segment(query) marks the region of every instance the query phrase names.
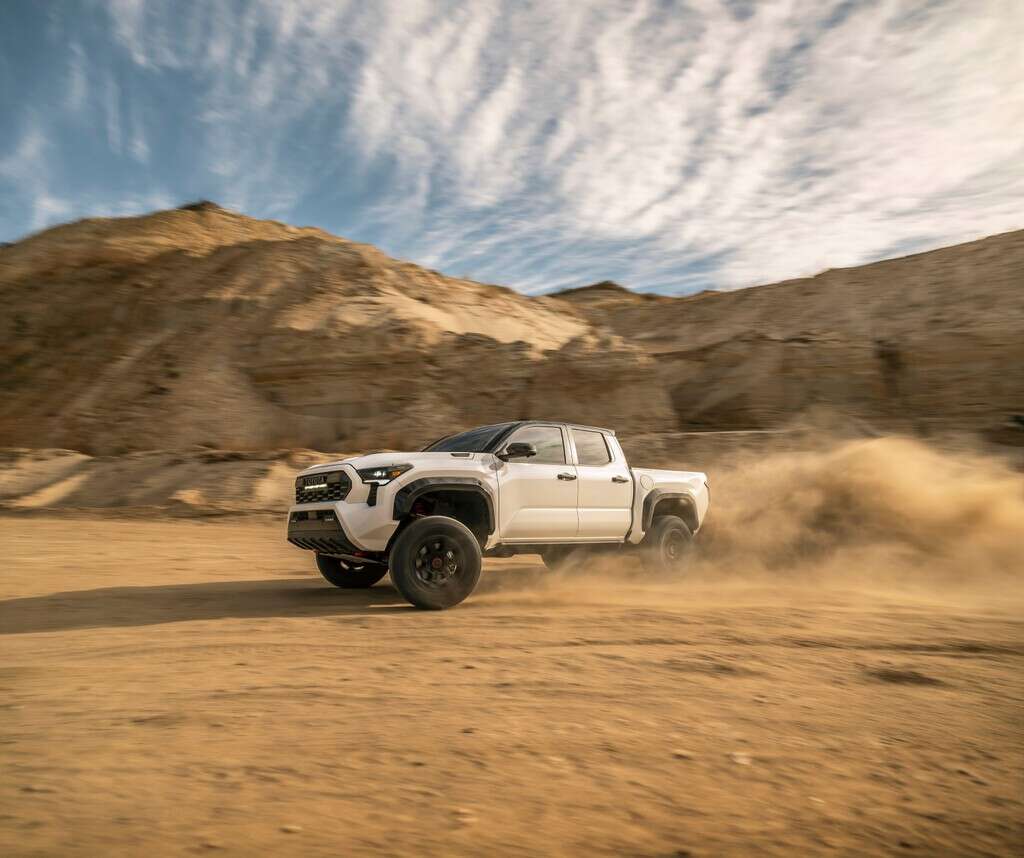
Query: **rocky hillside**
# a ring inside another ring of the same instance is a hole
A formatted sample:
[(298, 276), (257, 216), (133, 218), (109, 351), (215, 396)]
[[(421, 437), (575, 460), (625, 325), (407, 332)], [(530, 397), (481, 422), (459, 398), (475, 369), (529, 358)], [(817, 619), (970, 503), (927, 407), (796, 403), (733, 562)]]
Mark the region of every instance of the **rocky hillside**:
[(352, 448), (414, 445), (463, 425), (527, 416), (546, 416), (612, 425), (636, 433), (774, 428), (805, 409), (825, 405), (885, 428), (996, 428), (1024, 406), (1024, 231), (896, 260), (738, 292), (667, 298), (637, 295), (607, 283), (550, 297), (528, 298), (505, 288), (449, 278), (319, 230), (259, 221), (206, 204), (137, 218), (87, 220), (49, 230), (0, 250), (0, 294), (3, 334), (0, 344), (0, 446), (69, 448), (95, 455), (202, 445), (221, 449)]
[(819, 406), (833, 408), (886, 429), (917, 430), (965, 428), (998, 434), (1014, 414), (1024, 414), (1024, 230), (938, 250), (849, 269), (829, 270), (817, 276), (731, 292), (707, 292), (684, 298), (642, 297), (608, 283), (564, 293), (562, 297), (593, 324), (622, 337), (654, 359), (678, 426), (688, 429), (750, 429), (774, 427), (791, 415)]

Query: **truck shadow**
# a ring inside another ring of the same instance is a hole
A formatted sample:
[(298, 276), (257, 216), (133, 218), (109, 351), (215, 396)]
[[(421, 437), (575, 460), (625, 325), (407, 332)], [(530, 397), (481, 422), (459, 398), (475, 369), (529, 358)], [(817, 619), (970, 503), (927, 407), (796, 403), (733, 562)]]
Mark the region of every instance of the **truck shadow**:
[[(386, 579), (370, 589), (346, 590), (327, 585), (317, 577), (299, 579), (279, 578), (274, 579), (110, 587), (71, 591), (0, 601), (0, 635), (85, 629), (142, 626), (201, 620), (233, 618), (317, 617), (326, 616), (379, 616), (383, 613), (414, 610)], [(475, 593), (480, 594), (529, 585), (540, 577), (536, 568), (512, 568), (495, 575), (483, 574)], [(472, 605), (471, 601), (459, 607), (464, 610)]]
[(234, 618), (307, 617), (379, 614), (383, 611), (413, 610), (389, 583), (362, 590), (343, 590), (326, 585), (318, 579), (280, 579), (111, 587), (54, 593), (41, 596), (17, 598), (0, 602), (0, 635), (98, 628), (141, 626), (199, 620)]

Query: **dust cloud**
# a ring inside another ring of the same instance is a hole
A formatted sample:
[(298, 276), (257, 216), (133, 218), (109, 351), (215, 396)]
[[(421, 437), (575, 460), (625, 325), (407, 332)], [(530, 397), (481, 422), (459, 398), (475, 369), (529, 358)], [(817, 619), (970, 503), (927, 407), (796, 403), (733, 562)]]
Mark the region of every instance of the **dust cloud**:
[(751, 586), (805, 592), (811, 587), (913, 592), (919, 596), (1024, 600), (1024, 476), (999, 457), (953, 445), (948, 448), (905, 437), (881, 437), (850, 440), (819, 440), (814, 448), (797, 451), (751, 451), (708, 468), (712, 502), (704, 528), (695, 542), (689, 567), (682, 576), (653, 575), (635, 562), (624, 563), (620, 555), (578, 556), (562, 573), (546, 573), (539, 569), (495, 590), (512, 599), (535, 587), (547, 598), (655, 604), (748, 592)]
[(923, 576), (946, 584), (1020, 580), (1024, 565), (1024, 479), (1003, 460), (983, 453), (935, 447), (910, 438), (885, 437), (835, 442), (818, 451), (753, 455), (713, 475), (711, 510), (698, 564), (710, 564), (718, 573), (783, 575), (816, 572), (892, 581), (901, 576)]

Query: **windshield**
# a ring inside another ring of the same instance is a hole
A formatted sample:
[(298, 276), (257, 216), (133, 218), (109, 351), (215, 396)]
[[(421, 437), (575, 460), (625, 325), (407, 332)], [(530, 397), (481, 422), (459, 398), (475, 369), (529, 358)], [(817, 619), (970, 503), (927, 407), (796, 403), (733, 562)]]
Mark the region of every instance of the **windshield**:
[(464, 432), (442, 438), (425, 447), (423, 452), (460, 452), (477, 453), (487, 451), (493, 442), (510, 428), (514, 423), (504, 423), (474, 428)]

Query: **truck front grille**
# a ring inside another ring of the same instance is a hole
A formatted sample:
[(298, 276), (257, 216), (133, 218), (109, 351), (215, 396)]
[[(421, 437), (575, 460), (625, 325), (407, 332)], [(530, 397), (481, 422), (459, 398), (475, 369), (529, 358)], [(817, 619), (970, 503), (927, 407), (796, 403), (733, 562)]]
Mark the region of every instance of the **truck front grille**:
[(346, 498), (352, 487), (351, 480), (344, 471), (324, 472), (297, 478), (295, 485), (295, 503), (300, 504), (322, 502), (342, 501)]

